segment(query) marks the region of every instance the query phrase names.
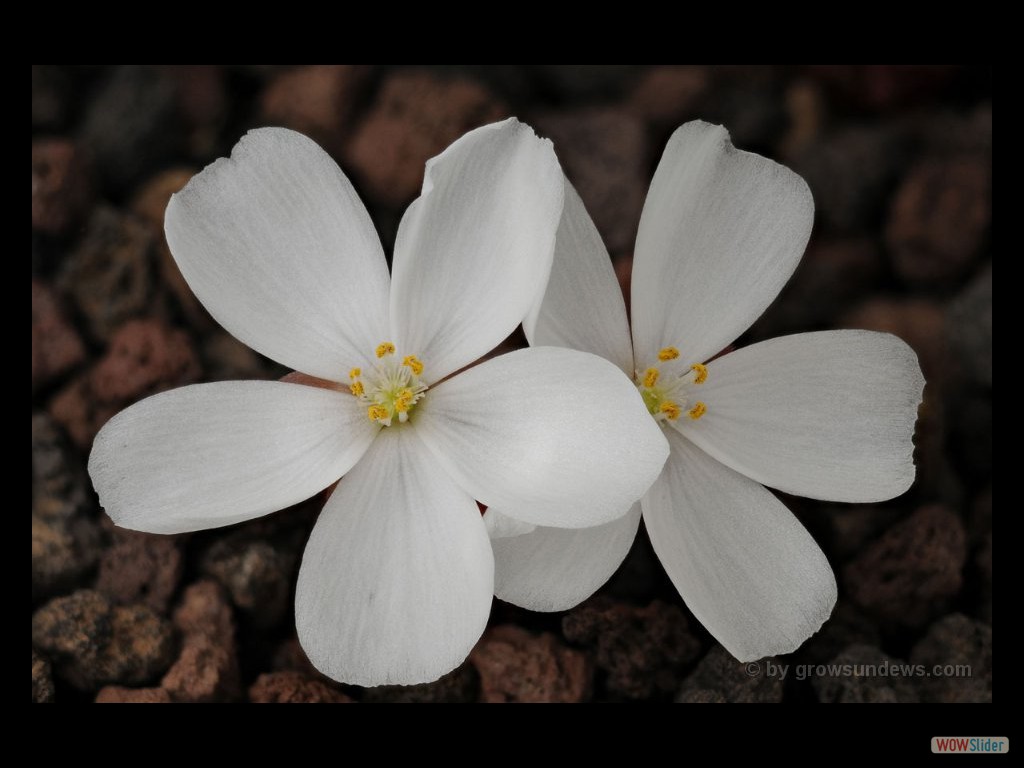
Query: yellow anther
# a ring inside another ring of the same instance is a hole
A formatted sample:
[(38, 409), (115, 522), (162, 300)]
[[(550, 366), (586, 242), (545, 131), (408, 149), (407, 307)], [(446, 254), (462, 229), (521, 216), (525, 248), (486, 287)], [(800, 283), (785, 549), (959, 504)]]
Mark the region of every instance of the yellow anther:
[(393, 343), (389, 342), (383, 342), (377, 346), (375, 353), (377, 358), (382, 358), (387, 355), (393, 354), (395, 351), (395, 347)]
[(662, 349), (659, 351), (658, 356), (659, 360), (664, 361), (674, 360), (679, 357), (680, 354), (677, 348), (671, 346)]
[(694, 373), (694, 384), (701, 384), (705, 382), (708, 376), (708, 371), (706, 366), (700, 363), (691, 364), (691, 369)]
[(349, 375), (350, 380), (354, 380), (360, 377), (362, 372), (360, 367), (355, 367), (350, 370)]
[(421, 375), (424, 367), (422, 362), (414, 355), (409, 355), (403, 358), (403, 365), (410, 368), (415, 376)]
[(350, 386), (350, 390), (353, 395), (360, 398), (364, 393), (364, 384), (360, 381), (354, 381)]
[(644, 376), (643, 385), (648, 388), (651, 388), (655, 386), (659, 377), (659, 369), (651, 367), (647, 369)]
[(681, 414), (681, 409), (674, 401), (665, 401), (660, 406), (660, 412), (664, 414), (670, 420), (677, 420)]
[(388, 415), (388, 411), (384, 406), (377, 404), (368, 407), (367, 413), (369, 420), (376, 421), (386, 419)]
[(410, 389), (402, 389), (395, 398), (394, 403), (395, 412), (404, 413), (408, 411), (412, 404), (413, 397), (414, 395)]
[(688, 413), (689, 417), (693, 420), (698, 420), (705, 414), (707, 409), (705, 403), (699, 400)]

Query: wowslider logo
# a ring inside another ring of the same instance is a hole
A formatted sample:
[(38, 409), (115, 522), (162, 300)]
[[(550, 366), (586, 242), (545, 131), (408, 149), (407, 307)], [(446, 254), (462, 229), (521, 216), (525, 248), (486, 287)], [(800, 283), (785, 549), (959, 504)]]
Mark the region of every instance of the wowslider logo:
[(1003, 754), (1009, 751), (1008, 737), (932, 737), (931, 742), (931, 752), (942, 754), (946, 753), (955, 754), (971, 753), (976, 754)]

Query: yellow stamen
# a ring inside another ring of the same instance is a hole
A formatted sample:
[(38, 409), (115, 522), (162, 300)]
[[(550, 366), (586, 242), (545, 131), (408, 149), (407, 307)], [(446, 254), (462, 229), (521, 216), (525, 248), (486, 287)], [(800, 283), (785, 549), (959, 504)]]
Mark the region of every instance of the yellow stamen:
[(657, 382), (659, 377), (659, 373), (658, 369), (653, 367), (646, 369), (643, 384), (646, 388), (653, 388)]
[(666, 401), (661, 404), (660, 409), (661, 413), (665, 414), (669, 420), (677, 420), (681, 414), (681, 409), (674, 401)]
[(364, 384), (360, 381), (354, 381), (350, 386), (350, 390), (353, 395), (360, 398), (364, 393)]
[(349, 376), (351, 380), (355, 380), (361, 376), (361, 369), (358, 367), (354, 367), (349, 371)]
[(674, 360), (679, 357), (680, 354), (677, 348), (671, 346), (662, 349), (659, 351), (658, 356), (659, 360), (664, 361)]
[(404, 389), (399, 392), (394, 401), (394, 407), (396, 412), (400, 413), (404, 413), (408, 411), (412, 404), (413, 394), (411, 390), (407, 389)]
[(696, 363), (690, 366), (695, 375), (694, 380), (694, 384), (701, 384), (705, 382), (708, 376), (708, 371), (706, 366), (700, 363)]
[(376, 347), (376, 358), (382, 358), (387, 355), (393, 354), (395, 351), (395, 347), (393, 343), (389, 342), (384, 342)]
[(414, 355), (409, 355), (403, 358), (403, 365), (410, 368), (415, 376), (421, 375), (424, 367), (422, 362)]
[(693, 420), (698, 420), (705, 414), (707, 409), (705, 403), (699, 400), (688, 413), (689, 417)]
[(373, 421), (375, 421), (388, 418), (388, 411), (384, 406), (377, 404), (369, 406), (367, 412), (368, 418)]

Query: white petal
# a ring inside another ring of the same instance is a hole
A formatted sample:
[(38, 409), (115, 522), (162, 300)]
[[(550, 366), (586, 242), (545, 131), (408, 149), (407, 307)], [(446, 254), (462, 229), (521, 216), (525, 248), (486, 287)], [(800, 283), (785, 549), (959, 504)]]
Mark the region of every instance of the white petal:
[[(635, 538), (641, 514), (640, 505), (636, 503), (625, 516), (600, 526), (577, 529), (538, 527), (532, 532), (518, 536), (492, 539), (495, 562), (495, 594), (498, 598), (527, 609), (546, 612), (568, 610), (589, 597), (611, 577), (625, 559)], [(485, 518), (496, 516), (511, 520), (493, 509), (488, 509)]]
[(631, 301), (635, 356), (638, 369), (654, 363), (659, 349), (674, 345), (687, 363), (707, 360), (737, 338), (764, 311), (789, 279), (804, 251), (813, 221), (813, 200), (805, 181), (790, 170), (756, 154), (735, 150), (724, 128), (695, 120), (680, 127), (671, 137), (652, 182), (640, 222), (632, 276)]
[(118, 526), (153, 533), (176, 533), (223, 526), (258, 517), (306, 499), (331, 484), (352, 467), (365, 452), (379, 428), (366, 418), (365, 411), (348, 393), (278, 382), (241, 381), (193, 385), (152, 396), (119, 413), (97, 434), (89, 460), (89, 472), (106, 512)]
[(186, 281), (215, 319), (242, 342), (280, 363), (311, 375), (335, 381), (344, 379), (348, 369), (366, 359), (387, 335), (388, 273), (381, 245), (367, 212), (343, 172), (319, 146), (301, 134), (281, 128), (251, 130), (234, 148), (231, 156), (212, 163), (172, 197), (167, 209), (165, 226), (168, 243)]
[(656, 478), (667, 456), (667, 444), (661, 431), (648, 413), (635, 387), (614, 365), (597, 356), (568, 349), (537, 347), (508, 353), (463, 372), (432, 389), (417, 408), (415, 428), (460, 485), (475, 498), (509, 516), (532, 524), (575, 528), (601, 524), (622, 516)]
[(296, 589), (296, 621), (300, 642), (316, 668), (338, 681), (359, 685), (414, 684), (432, 681), (461, 664), (482, 633), (489, 615), (493, 586), (493, 556), (478, 506), (440, 470), (411, 428), (385, 428), (360, 463), (339, 483), (318, 520), (305, 550)]
[(788, 493), (815, 498), (849, 502), (877, 502), (905, 492), (915, 478), (912, 439), (924, 382), (914, 351), (897, 337), (882, 333), (854, 330), (801, 334), (765, 341), (723, 356), (708, 365), (708, 380), (693, 391), (708, 407), (700, 420), (681, 419), (674, 425), (693, 442), (727, 466), (755, 480)]
[(425, 378), (431, 383), (483, 356), (515, 329), (541, 294), (549, 276), (555, 236), (562, 208), (562, 174), (549, 141), (537, 138), (530, 127), (512, 119), (469, 132), (428, 163), (422, 195), (409, 206), (401, 222), (395, 246), (391, 316), (399, 354), (415, 354), (426, 364)]
[(501, 514), (492, 509), (488, 509), (484, 515), (484, 520), (488, 535), (492, 541), (509, 537), (518, 537), (533, 532), (538, 527)]
[(522, 324), (532, 346), (562, 346), (596, 354), (615, 363), (631, 378), (634, 373), (633, 356), (626, 311), (622, 293), (606, 248), (581, 199), (570, 183), (566, 180), (563, 212), (557, 233), (554, 258), (550, 277), (545, 293)]
[(673, 451), (661, 476), (642, 501), (644, 519), (653, 547), (670, 578), (695, 616), (731, 654), (742, 662), (793, 651), (818, 630), (831, 613), (837, 594), (835, 578), (822, 551), (789, 510), (764, 487), (716, 462), (678, 434), (667, 433)]

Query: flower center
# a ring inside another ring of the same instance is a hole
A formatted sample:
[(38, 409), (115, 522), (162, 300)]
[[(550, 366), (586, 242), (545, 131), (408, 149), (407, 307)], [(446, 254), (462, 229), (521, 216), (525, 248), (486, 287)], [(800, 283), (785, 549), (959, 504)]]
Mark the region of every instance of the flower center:
[(636, 372), (636, 383), (647, 409), (657, 421), (676, 421), (685, 411), (692, 420), (700, 419), (707, 411), (705, 403), (691, 397), (691, 387), (702, 384), (707, 380), (708, 368), (698, 362), (684, 369), (677, 361), (680, 355), (678, 348), (670, 346), (658, 351), (658, 364)]
[(390, 342), (382, 342), (375, 350), (376, 357), (380, 362), (374, 365), (373, 370), (365, 372), (359, 367), (351, 369), (349, 376), (351, 383), (349, 389), (367, 408), (367, 417), (385, 426), (391, 426), (396, 416), (399, 423), (405, 423), (416, 405), (429, 388), (418, 380), (424, 369), (423, 363), (414, 355), (407, 355), (399, 361), (395, 353), (395, 345)]

